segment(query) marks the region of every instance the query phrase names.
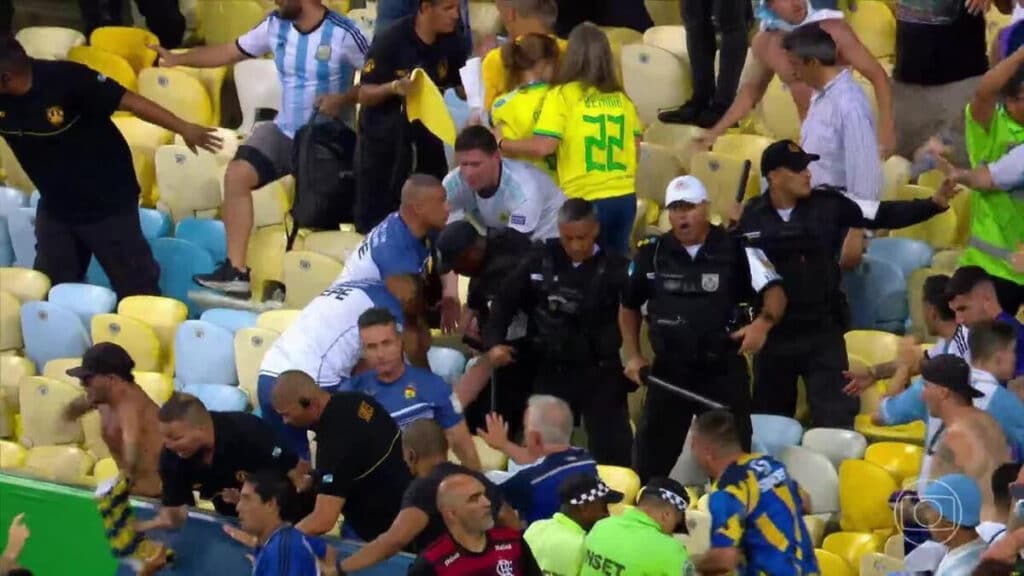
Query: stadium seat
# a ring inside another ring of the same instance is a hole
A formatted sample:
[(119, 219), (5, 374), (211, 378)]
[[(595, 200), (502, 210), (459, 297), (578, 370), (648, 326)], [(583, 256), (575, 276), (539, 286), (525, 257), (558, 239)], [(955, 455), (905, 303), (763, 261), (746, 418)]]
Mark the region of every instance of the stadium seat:
[(25, 448), (18, 443), (6, 440), (0, 440), (0, 469), (8, 470), (20, 468), (23, 465), (27, 455)]
[(863, 458), (868, 462), (876, 464), (892, 475), (897, 484), (901, 485), (907, 479), (916, 479), (920, 471), (924, 454), (923, 448), (917, 445), (899, 442), (879, 442), (869, 445)]
[(962, 255), (963, 251), (958, 249), (952, 250), (942, 250), (935, 252), (932, 259), (931, 266), (941, 274), (952, 275), (955, 270), (959, 267), (959, 261)]
[(696, 555), (705, 553), (710, 547), (711, 525), (711, 515), (707, 511), (697, 510), (687, 510), (685, 514), (685, 521), (689, 538), (687, 540), (687, 549), (688, 553)]
[(855, 417), (855, 430), (868, 438), (870, 442), (889, 441), (904, 442), (918, 444), (923, 444), (926, 432), (926, 426), (924, 421), (916, 421), (906, 424), (894, 426), (879, 426), (872, 424), (870, 414), (860, 414)]
[(188, 218), (217, 211), (222, 203), (222, 182), (226, 165), (213, 154), (202, 150), (196, 155), (183, 145), (167, 145), (159, 147), (154, 155), (155, 176), (160, 192), (159, 206), (169, 212), (175, 222)]
[(29, 196), (21, 190), (16, 188), (4, 186), (0, 186), (0, 214), (7, 214), (20, 208), (28, 206), (29, 200)]
[(922, 173), (917, 177), (916, 185), (934, 190), (938, 190), (946, 179), (945, 173), (938, 169), (933, 169)]
[(840, 556), (832, 552), (821, 549), (815, 549), (815, 553), (822, 576), (856, 576), (856, 574), (850, 565)]
[(221, 220), (207, 219), (185, 218), (177, 223), (175, 234), (176, 238), (190, 242), (208, 251), (215, 262), (226, 261), (226, 233), (224, 224)]
[(660, 207), (664, 206), (665, 193), (668, 185), (673, 179), (685, 172), (680, 164), (678, 158), (671, 148), (643, 141), (640, 145), (638, 169), (636, 179), (636, 194), (638, 199), (646, 200)]
[(184, 302), (189, 306), (185, 314), (190, 317), (198, 317), (201, 311), (197, 304), (189, 297), (189, 291), (200, 291), (205, 289), (194, 282), (193, 277), (198, 274), (212, 272), (216, 266), (214, 260), (208, 251), (193, 243), (177, 238), (159, 238), (151, 243), (154, 257), (161, 266), (160, 287), (162, 294), (177, 301)]
[(723, 222), (730, 214), (736, 202), (737, 191), (742, 188), (745, 195), (749, 190), (749, 179), (747, 185), (743, 185), (743, 173), (744, 159), (714, 152), (698, 152), (691, 157), (690, 174), (698, 178), (705, 186), (709, 196), (711, 217), (713, 222)]
[(883, 165), (883, 175), (884, 183), (882, 196), (881, 200), (898, 200), (902, 187), (910, 183), (912, 172), (912, 164), (908, 159), (894, 155), (887, 159)]
[(688, 56), (686, 40), (686, 30), (684, 26), (680, 25), (667, 25), (663, 26), (654, 26), (643, 32), (643, 43), (647, 45), (657, 47), (666, 51), (672, 54), (681, 60), (688, 62)]
[(246, 327), (238, 330), (234, 336), (234, 352), (236, 373), (240, 388), (246, 391), (253, 405), (258, 407), (257, 384), (258, 376), (263, 357), (275, 340), (279, 337), (280, 333), (263, 327)]
[(21, 350), (24, 346), (21, 324), (21, 304), (15, 296), (5, 290), (0, 290), (0, 352), (7, 352)]
[(178, 327), (175, 339), (175, 377), (179, 385), (202, 384), (214, 384), (237, 385), (234, 350), (234, 336), (232, 332), (220, 326), (199, 320), (188, 320)]
[(136, 382), (157, 405), (161, 405), (169, 399), (174, 391), (174, 386), (173, 381), (169, 375), (160, 372), (138, 371), (132, 371)]
[(15, 256), (10, 236), (7, 216), (0, 212), (0, 267), (9, 267), (13, 265), (15, 261)]
[(132, 159), (133, 167), (140, 190), (140, 206), (147, 208), (155, 207), (157, 202), (158, 192), (155, 185), (155, 167), (152, 153), (145, 149), (129, 147)]
[(885, 542), (883, 549), (883, 553), (892, 558), (903, 560), (905, 556), (905, 541), (902, 533), (898, 533), (889, 537)]
[(671, 53), (660, 48), (638, 44), (624, 45), (621, 51), (622, 73), (625, 91), (636, 106), (639, 117), (644, 125), (654, 122), (660, 109), (677, 107), (686, 102), (692, 93), (691, 77), (689, 67)]
[(811, 513), (816, 514), (833, 514), (839, 511), (839, 482), (837, 472), (827, 457), (806, 447), (798, 446), (784, 446), (777, 457), (784, 464), (791, 477), (810, 495)]
[(458, 350), (445, 347), (433, 346), (428, 349), (427, 355), (429, 367), (432, 372), (440, 376), (451, 386), (455, 384), (465, 371), (467, 360), (464, 354)]
[(791, 418), (777, 415), (763, 414), (752, 414), (751, 419), (753, 430), (753, 443), (763, 451), (776, 458), (783, 448), (787, 446), (799, 446), (803, 433), (803, 429), (799, 422)]
[(270, 330), (282, 334), (298, 316), (302, 311), (298, 309), (282, 309), (278, 310), (273, 310), (261, 313), (257, 320), (257, 327)]
[(801, 443), (803, 447), (823, 455), (830, 461), (837, 470), (842, 461), (849, 459), (858, 459), (863, 457), (867, 444), (865, 437), (854, 431), (835, 428), (813, 428), (805, 432)]
[(90, 35), (89, 42), (91, 46), (123, 57), (133, 68), (137, 73), (154, 65), (157, 57), (157, 52), (148, 46), (159, 45), (159, 40), (155, 34), (144, 29), (124, 26), (103, 26), (95, 29)]
[(143, 371), (159, 371), (163, 369), (161, 362), (161, 344), (153, 327), (135, 318), (118, 314), (99, 314), (93, 317), (91, 325), (91, 335), (94, 343), (107, 342), (114, 342), (126, 350), (135, 362), (135, 369)]
[(152, 157), (160, 146), (166, 145), (172, 142), (174, 134), (165, 128), (152, 124), (134, 116), (117, 116), (112, 119), (115, 125), (124, 137), (129, 146), (136, 150), (143, 151)]
[(213, 120), (212, 102), (205, 88), (199, 80), (186, 72), (171, 68), (147, 68), (140, 72), (138, 78), (139, 94), (163, 106), (184, 120), (205, 126), (212, 124)]
[(735, 134), (727, 133), (717, 138), (712, 148), (713, 152), (724, 155), (743, 159), (751, 161), (751, 169), (748, 179), (745, 198), (750, 198), (760, 195), (760, 162), (763, 151), (774, 141), (764, 136), (749, 134)]
[(49, 302), (40, 301), (26, 303), (21, 308), (21, 320), (26, 356), (32, 360), (40, 371), (51, 359), (81, 357), (91, 345), (91, 339), (78, 314), (70, 310)]
[(257, 110), (262, 109), (280, 110), (281, 104), (281, 86), (274, 60), (264, 59), (249, 59), (235, 64), (233, 71), (235, 84), (242, 116), (242, 122), (238, 129), (240, 134), (250, 134), (256, 121)]
[(31, 26), (20, 29), (15, 36), (16, 40), (21, 44), (25, 51), (30, 57), (42, 60), (65, 60), (71, 47), (86, 45), (86, 38), (82, 33), (75, 29), (53, 26)]
[[(122, 299), (118, 306), (118, 314), (135, 319), (151, 327), (159, 340), (161, 349), (161, 365), (168, 369), (173, 368), (173, 344), (178, 326), (188, 318), (188, 311), (185, 305), (180, 300), (165, 296), (132, 296)], [(159, 239), (154, 245), (154, 254), (160, 262), (157, 243), (174, 240), (172, 239)], [(162, 286), (163, 294), (169, 294), (168, 290)]]
[(305, 251), (290, 251), (284, 255), (284, 282), (286, 287), (285, 306), (292, 308), (303, 308), (314, 298), (330, 286), (342, 271), (342, 263), (329, 257), (315, 252)]
[(80, 485), (88, 483), (87, 477), (95, 465), (95, 458), (84, 450), (76, 446), (56, 445), (41, 445), (29, 449), (22, 468), (25, 472), (43, 479), (55, 482)]
[(894, 558), (883, 553), (873, 552), (862, 554), (860, 559), (859, 572), (859, 576), (885, 576), (895, 573), (903, 573), (904, 567), (904, 561), (900, 558)]
[(913, 271), (908, 278), (908, 294), (909, 316), (907, 334), (914, 337), (921, 342), (927, 342), (933, 340), (933, 336), (929, 334), (925, 321), (925, 306), (923, 300), (924, 285), (928, 277), (939, 274), (939, 271), (931, 267), (924, 267)]
[(115, 81), (126, 89), (133, 92), (138, 92), (138, 83), (137, 74), (129, 62), (119, 55), (102, 50), (92, 46), (75, 46), (70, 49), (67, 56), (68, 60), (82, 64)]
[(366, 8), (355, 8), (347, 11), (346, 16), (354, 21), (367, 39), (372, 41), (376, 20), (376, 10), (371, 8), (369, 2)]
[(83, 441), (82, 427), (78, 421), (68, 422), (64, 420), (62, 414), (67, 405), (85, 393), (80, 386), (40, 376), (32, 376), (22, 380), (19, 389), (19, 399), (22, 428), (20, 443), (27, 447), (57, 444), (77, 444)]
[(7, 214), (8, 229), (15, 258), (13, 265), (22, 268), (31, 268), (34, 264), (36, 253), (35, 218), (35, 208), (27, 207)]
[(13, 152), (4, 139), (0, 139), (0, 175), (3, 179), (3, 185), (10, 187), (29, 193), (38, 188), (31, 181), (18, 161)]
[(930, 246), (924, 242), (907, 238), (889, 237), (872, 238), (868, 243), (867, 255), (895, 264), (903, 273), (905, 278), (909, 278), (913, 271), (930, 265), (934, 252)]
[(94, 457), (96, 460), (112, 456), (110, 451), (103, 438), (102, 421), (102, 417), (98, 410), (93, 410), (83, 414), (79, 421), (82, 428), (83, 440), (81, 447)]
[(861, 358), (873, 365), (894, 361), (897, 357), (900, 344), (900, 337), (894, 334), (875, 330), (850, 330), (843, 335), (848, 354)]
[[(37, 371), (33, 362), (26, 358), (14, 355), (0, 355), (0, 397), (4, 397), (7, 409), (11, 411), (10, 415), (19, 412), (19, 388), (23, 379), (36, 375)], [(6, 437), (10, 434), (0, 433), (0, 437)]]
[(633, 504), (635, 503), (641, 487), (640, 479), (636, 472), (630, 468), (618, 466), (604, 465), (598, 465), (598, 475), (611, 489), (624, 493), (623, 504)]
[(108, 288), (80, 283), (64, 283), (51, 287), (48, 296), (48, 301), (71, 311), (78, 315), (82, 322), (83, 329), (91, 326), (91, 319), (95, 314), (113, 312), (116, 306), (117, 300), (116, 294)]
[(892, 529), (894, 523), (894, 517), (888, 503), (889, 497), (900, 488), (892, 476), (883, 468), (873, 463), (862, 460), (847, 460), (840, 465), (839, 472), (840, 524), (842, 530), (871, 533), (876, 530)]
[(82, 357), (74, 357), (72, 358), (56, 358), (48, 361), (42, 369), (41, 376), (55, 380), (58, 380), (76, 386), (80, 386), (80, 380), (67, 374), (67, 370), (82, 365)]
[(252, 289), (257, 295), (261, 294), (264, 287), (268, 282), (283, 282), (283, 261), (287, 239), (287, 234), (284, 225), (274, 225), (255, 230), (249, 239), (247, 255), (247, 262), (250, 268)]
[(204, 311), (200, 318), (200, 320), (222, 327), (228, 330), (233, 334), (244, 328), (256, 327), (258, 314), (250, 311), (229, 309), (225, 308), (213, 308)]
[[(704, 129), (691, 125), (666, 124), (659, 121), (654, 121), (645, 130), (643, 141), (648, 144), (658, 145), (669, 150), (676, 157), (678, 165), (673, 167), (673, 171), (681, 170), (687, 172), (690, 166), (692, 156), (700, 149), (694, 145), (693, 140), (704, 133)], [(638, 170), (637, 178), (642, 177), (642, 170)], [(663, 195), (658, 204), (663, 204)]]
[(896, 40), (896, 20), (892, 11), (883, 2), (876, 0), (861, 0), (856, 3), (856, 10), (847, 13), (847, 21), (861, 42), (876, 59), (890, 61), (895, 58)]
[(9, 267), (0, 268), (0, 290), (6, 291), (17, 297), (19, 301), (23, 303), (45, 299), (51, 287), (50, 282), (46, 275), (41, 272), (30, 269)]
[(810, 515), (804, 515), (803, 519), (806, 526), (812, 542), (815, 547), (819, 547), (821, 546), (826, 528), (826, 520), (820, 516)]
[(140, 221), (144, 237), (148, 240), (154, 240), (158, 238), (169, 236), (172, 231), (172, 227), (171, 220), (167, 214), (151, 208), (139, 208)]
[(302, 249), (307, 251), (314, 252), (327, 256), (339, 262), (344, 263), (352, 251), (358, 248), (364, 237), (355, 231), (338, 231), (321, 231), (308, 233), (302, 240)]
[(842, 283), (848, 298), (852, 320), (851, 324), (854, 328), (878, 330), (897, 333), (903, 333), (909, 313), (906, 279), (896, 264), (865, 255), (857, 269), (844, 273)]
[[(198, 153), (211, 154), (221, 162), (225, 164), (234, 158), (240, 144), (240, 140), (237, 131), (226, 128), (215, 128), (215, 132), (222, 140), (221, 148), (215, 153), (211, 153), (207, 151), (201, 151), (197, 149)], [(171, 144), (185, 146), (186, 144), (183, 138), (179, 134), (175, 134)]]
[[(908, 227), (891, 231), (890, 235), (894, 237), (911, 238), (924, 241), (937, 250), (949, 248), (956, 246), (959, 222), (954, 199), (949, 209), (935, 216), (924, 222)], [(934, 190), (922, 186), (910, 185), (903, 185), (898, 192), (900, 199), (908, 200), (913, 199), (930, 198), (935, 194)]]
[(252, 192), (254, 219), (254, 227), (259, 228), (284, 223), (293, 198), (294, 180), (291, 176), (287, 176), (257, 189)]
[[(222, 119), (222, 103), (221, 94), (228, 71), (228, 66), (221, 66), (210, 68), (195, 68), (180, 66), (174, 68), (194, 77), (202, 84), (210, 99), (212, 112), (212, 119), (211, 126), (220, 126)], [(233, 156), (233, 149), (231, 152)]]
[(97, 461), (94, 467), (92, 474), (97, 484), (102, 484), (117, 477), (120, 472), (116, 463), (113, 458), (107, 457)]
[(232, 43), (239, 37), (257, 25), (266, 15), (269, 10), (267, 6), (255, 0), (203, 0), (198, 2), (196, 6), (203, 36), (208, 45), (227, 43)]
[(682, 21), (679, 0), (645, 0), (644, 4), (648, 12), (656, 26), (671, 26), (682, 25)]
[(800, 128), (801, 122), (798, 110), (789, 89), (776, 75), (771, 81), (760, 103), (758, 116), (760, 121), (773, 138), (780, 139), (788, 139), (799, 142), (801, 138)]
[(247, 393), (236, 386), (220, 384), (190, 384), (181, 388), (183, 392), (194, 395), (205, 405), (208, 410), (216, 412), (232, 412), (245, 411), (250, 403)]
[(866, 554), (880, 552), (882, 548), (882, 543), (875, 534), (852, 532), (835, 532), (825, 537), (822, 548), (839, 556), (852, 567), (859, 569), (861, 557)]

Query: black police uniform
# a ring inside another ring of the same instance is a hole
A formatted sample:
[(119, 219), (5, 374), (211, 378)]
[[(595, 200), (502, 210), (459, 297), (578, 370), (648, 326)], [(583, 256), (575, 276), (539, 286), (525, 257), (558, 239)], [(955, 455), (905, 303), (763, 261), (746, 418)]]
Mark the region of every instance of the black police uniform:
[(753, 404), (755, 412), (793, 416), (796, 408), (796, 385), (798, 376), (804, 377), (813, 426), (852, 427), (860, 401), (841, 392), (846, 383), (842, 373), (849, 366), (843, 334), (848, 327), (846, 299), (841, 290), (841, 274), (838, 261), (847, 228), (902, 228), (928, 219), (942, 210), (929, 199), (879, 203), (873, 219), (867, 218), (858, 204), (834, 188), (818, 187), (807, 198), (799, 200), (786, 221), (773, 206), (768, 193), (749, 201), (743, 211), (738, 230), (754, 245), (763, 249), (782, 277), (787, 298), (786, 314), (771, 332), (763, 349), (754, 359), (755, 380)]
[[(755, 305), (758, 293), (779, 282), (766, 261), (759, 264), (764, 269), (755, 275), (741, 238), (713, 225), (699, 250), (693, 257), (671, 232), (642, 242), (629, 271), (629, 281), (622, 303), (624, 307), (638, 312), (646, 302), (650, 341), (654, 352), (652, 375), (726, 405), (735, 414), (743, 447), (749, 452), (752, 430), (750, 419), (750, 382), (746, 360), (739, 352), (739, 345), (729, 335), (742, 326), (743, 304)], [(692, 417), (707, 410), (705, 405), (687, 400), (657, 386), (649, 386), (637, 437), (637, 468), (642, 480), (668, 475), (682, 451)]]
[[(353, 220), (358, 231), (365, 234), (399, 207), (401, 187), (411, 172), (426, 173), (442, 179), (449, 170), (443, 144), (419, 122), (408, 123), (403, 98), (395, 96), (375, 106), (363, 106), (359, 116), (359, 134), (356, 157), (357, 194)], [(459, 70), (465, 64), (467, 53), (460, 37), (454, 33), (439, 35), (433, 44), (425, 44), (415, 32), (415, 15), (398, 20), (374, 39), (368, 52), (361, 79), (363, 83), (382, 85), (409, 76), (417, 68), (422, 68), (440, 90), (461, 85)]]
[(624, 376), (620, 355), (621, 337), (617, 321), (619, 304), (627, 281), (628, 258), (599, 249), (590, 259), (574, 266), (558, 239), (551, 239), (539, 246), (504, 282), (502, 290), (492, 304), (490, 320), (484, 329), (484, 344), (488, 347), (501, 344), (514, 315), (520, 310), (526, 310), (529, 316), (528, 339), (537, 367), (533, 393), (554, 395), (568, 401), (577, 417), (582, 416), (588, 438), (589, 450), (596, 460), (602, 463), (624, 466), (631, 466), (632, 434), (629, 424), (627, 394), (636, 387)]

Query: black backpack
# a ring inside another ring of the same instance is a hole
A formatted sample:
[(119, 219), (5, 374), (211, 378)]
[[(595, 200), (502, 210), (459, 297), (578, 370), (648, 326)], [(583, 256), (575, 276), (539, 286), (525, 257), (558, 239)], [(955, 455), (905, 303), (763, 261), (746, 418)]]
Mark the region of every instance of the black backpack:
[(356, 183), (353, 167), (357, 134), (342, 121), (320, 117), (316, 112), (309, 122), (297, 131), (294, 139), (292, 159), (295, 182), (295, 197), (291, 211), (293, 226), (288, 235), (287, 250), (291, 250), (299, 228), (338, 230), (339, 223), (352, 222)]

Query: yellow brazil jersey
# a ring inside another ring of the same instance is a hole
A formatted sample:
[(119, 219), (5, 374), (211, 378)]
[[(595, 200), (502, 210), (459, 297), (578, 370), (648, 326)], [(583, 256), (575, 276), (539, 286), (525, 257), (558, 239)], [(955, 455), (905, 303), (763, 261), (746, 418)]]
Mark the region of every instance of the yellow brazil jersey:
[[(498, 96), (508, 92), (511, 88), (508, 84), (507, 75), (499, 47), (489, 51), (485, 56), (481, 65), (481, 71), (484, 90), (484, 108), (490, 110)], [(567, 45), (567, 40), (555, 37), (561, 55), (564, 55)]]
[(580, 82), (572, 82), (552, 89), (547, 96), (534, 130), (534, 134), (558, 138), (560, 142), (557, 153), (557, 170), (559, 184), (568, 198), (584, 198), (591, 201), (617, 197), (634, 193), (637, 167), (637, 140), (642, 133), (642, 127), (634, 105), (623, 92), (603, 93), (592, 87), (584, 87)]
[[(535, 124), (541, 110), (546, 95), (549, 91), (549, 84), (539, 82), (524, 85), (499, 97), (491, 108), (491, 121), (496, 128), (500, 126), (502, 137), (511, 140), (517, 140), (527, 138), (533, 135)], [(542, 159), (531, 159), (530, 162), (550, 175), (552, 179), (557, 180), (557, 175), (555, 171), (555, 155)]]

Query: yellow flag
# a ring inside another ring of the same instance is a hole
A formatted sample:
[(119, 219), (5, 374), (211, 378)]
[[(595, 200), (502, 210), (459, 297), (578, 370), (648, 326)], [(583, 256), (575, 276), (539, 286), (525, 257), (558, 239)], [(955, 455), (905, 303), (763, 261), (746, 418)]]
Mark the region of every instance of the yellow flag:
[(454, 145), (456, 137), (456, 127), (444, 101), (442, 94), (427, 74), (422, 69), (416, 68), (411, 75), (412, 84), (406, 98), (406, 106), (407, 116), (410, 121), (420, 120), (427, 129), (441, 140), (450, 145)]

